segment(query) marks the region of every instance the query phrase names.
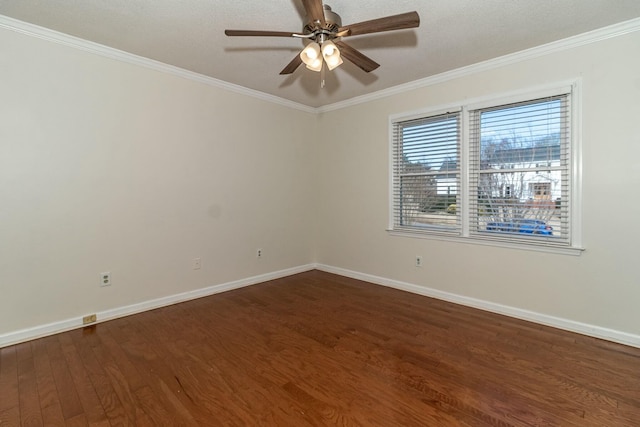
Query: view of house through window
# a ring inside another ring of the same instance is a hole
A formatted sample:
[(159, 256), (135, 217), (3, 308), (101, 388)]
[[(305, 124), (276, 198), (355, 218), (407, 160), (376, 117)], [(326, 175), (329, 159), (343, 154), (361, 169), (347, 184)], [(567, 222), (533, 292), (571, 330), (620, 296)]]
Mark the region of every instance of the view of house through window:
[[(461, 107), (460, 111), (393, 122), (393, 230), (430, 234), (440, 234), (491, 240), (503, 240), (522, 243), (567, 246), (571, 244), (570, 202), (571, 178), (571, 147), (570, 92), (516, 103), (492, 105), (480, 108)], [(468, 136), (461, 131), (463, 121), (468, 121)]]
[(470, 212), (473, 232), (499, 234), (510, 233), (517, 236), (536, 237), (554, 237), (560, 240), (568, 237), (568, 122), (567, 94), (554, 97), (472, 111), (470, 132), (472, 136), (470, 169), (471, 181), (477, 194)]

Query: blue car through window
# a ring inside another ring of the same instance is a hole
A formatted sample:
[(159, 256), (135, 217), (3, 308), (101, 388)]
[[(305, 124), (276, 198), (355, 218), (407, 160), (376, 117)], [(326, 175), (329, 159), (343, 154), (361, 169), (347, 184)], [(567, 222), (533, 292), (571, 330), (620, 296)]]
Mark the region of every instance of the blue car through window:
[(522, 219), (518, 220), (515, 220), (511, 222), (491, 222), (487, 223), (486, 230), (489, 231), (494, 231), (510, 233), (532, 234), (549, 236), (553, 236), (553, 228), (544, 221), (543, 220), (529, 219)]

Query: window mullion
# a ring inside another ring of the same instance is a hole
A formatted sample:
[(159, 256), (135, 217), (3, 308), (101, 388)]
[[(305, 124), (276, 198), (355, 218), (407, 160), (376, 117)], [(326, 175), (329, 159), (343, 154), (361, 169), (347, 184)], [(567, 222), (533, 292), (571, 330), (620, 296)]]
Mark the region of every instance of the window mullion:
[(461, 175), (460, 196), (461, 204), (460, 208), (461, 229), (461, 235), (468, 238), (470, 234), (470, 209), (471, 205), (470, 192), (470, 143), (469, 138), (470, 132), (469, 125), (470, 127), (469, 112), (467, 108), (462, 108), (461, 117), (460, 146), (460, 165)]

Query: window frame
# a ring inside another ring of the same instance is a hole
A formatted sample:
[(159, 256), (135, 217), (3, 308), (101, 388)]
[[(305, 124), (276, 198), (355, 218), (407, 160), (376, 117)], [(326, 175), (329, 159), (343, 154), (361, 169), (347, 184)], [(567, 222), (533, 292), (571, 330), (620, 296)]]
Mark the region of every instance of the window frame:
[[(406, 113), (389, 115), (389, 221), (387, 232), (391, 235), (503, 247), (571, 255), (580, 255), (583, 250), (582, 243), (582, 170), (581, 141), (581, 80), (574, 80), (491, 95)], [(566, 94), (569, 98), (568, 116), (569, 120), (568, 156), (569, 160), (567, 180), (570, 187), (568, 206), (568, 222), (571, 228), (570, 239), (565, 243), (548, 245), (543, 240), (518, 239), (518, 236), (494, 238), (485, 238), (470, 230), (471, 217), (469, 196), (471, 181), (470, 159), (472, 146), (470, 130), (470, 117), (473, 111), (529, 101)], [(395, 202), (398, 196), (395, 191), (398, 186), (394, 153), (396, 149), (395, 138), (396, 127), (399, 123), (456, 112), (460, 112), (460, 139), (459, 143), (460, 161), (460, 192), (459, 196), (463, 206), (459, 206), (461, 226), (460, 232), (456, 234), (438, 232), (437, 228), (419, 228), (395, 227), (399, 223), (396, 216)]]
[[(408, 124), (412, 122), (430, 122), (432, 124), (440, 121), (440, 118), (443, 122), (450, 120), (455, 116), (457, 123), (457, 134), (462, 135), (462, 108), (455, 108), (451, 110), (440, 110), (435, 113), (428, 116), (420, 115), (402, 120), (402, 124)], [(442, 226), (432, 226), (428, 229), (434, 233), (445, 235), (454, 236), (458, 235), (461, 228), (461, 224), (460, 215), (456, 214), (456, 227)], [(392, 185), (396, 185), (400, 190), (402, 187), (402, 179), (412, 175), (412, 173), (404, 173), (399, 172), (396, 176), (395, 169), (392, 172)], [(394, 210), (394, 205), (401, 209), (403, 204), (402, 201), (403, 197), (401, 191), (399, 194), (393, 193), (394, 200), (392, 202), (391, 210), (393, 216)], [(460, 164), (453, 174), (458, 175), (456, 182), (456, 188), (460, 188), (463, 182), (461, 177), (462, 173)], [(415, 226), (407, 225), (402, 228), (404, 230), (414, 230), (419, 233), (421, 228)], [(458, 143), (456, 146), (456, 155), (458, 163), (460, 163), (460, 147)], [(442, 149), (442, 145), (438, 143), (439, 147), (437, 157), (445, 155)], [(396, 150), (396, 146), (392, 144), (391, 151), (392, 149), (391, 157), (397, 156)], [(390, 228), (395, 228), (396, 224), (402, 225), (403, 219), (399, 219), (397, 222), (393, 222)], [(430, 176), (436, 176), (441, 174), (438, 172), (432, 171), (424, 174)], [(396, 163), (392, 158), (392, 169), (397, 167)], [(393, 217), (391, 221), (395, 221), (398, 217)], [(392, 134), (398, 129), (394, 128)], [(450, 154), (447, 148), (446, 153)], [(460, 199), (459, 195), (455, 198)]]

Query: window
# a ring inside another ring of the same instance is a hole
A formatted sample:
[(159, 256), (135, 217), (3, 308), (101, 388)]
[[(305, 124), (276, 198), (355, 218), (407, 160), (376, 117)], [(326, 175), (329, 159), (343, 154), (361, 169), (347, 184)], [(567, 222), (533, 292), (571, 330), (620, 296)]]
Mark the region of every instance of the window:
[(391, 231), (422, 236), (437, 236), (484, 243), (513, 245), (537, 248), (580, 248), (575, 223), (577, 204), (576, 178), (572, 175), (577, 169), (577, 144), (573, 139), (572, 100), (576, 88), (570, 86), (531, 95), (490, 100), (457, 107), (452, 111), (422, 114), (406, 118), (392, 118), (392, 219)]
[(397, 140), (402, 142), (395, 145), (396, 157), (395, 167), (397, 187), (393, 188), (396, 195), (395, 204), (397, 211), (395, 227), (411, 229), (420, 229), (426, 227), (446, 233), (456, 233), (460, 226), (460, 218), (456, 208), (458, 202), (460, 182), (459, 142), (460, 136), (460, 113), (450, 113), (398, 123), (395, 128)]

